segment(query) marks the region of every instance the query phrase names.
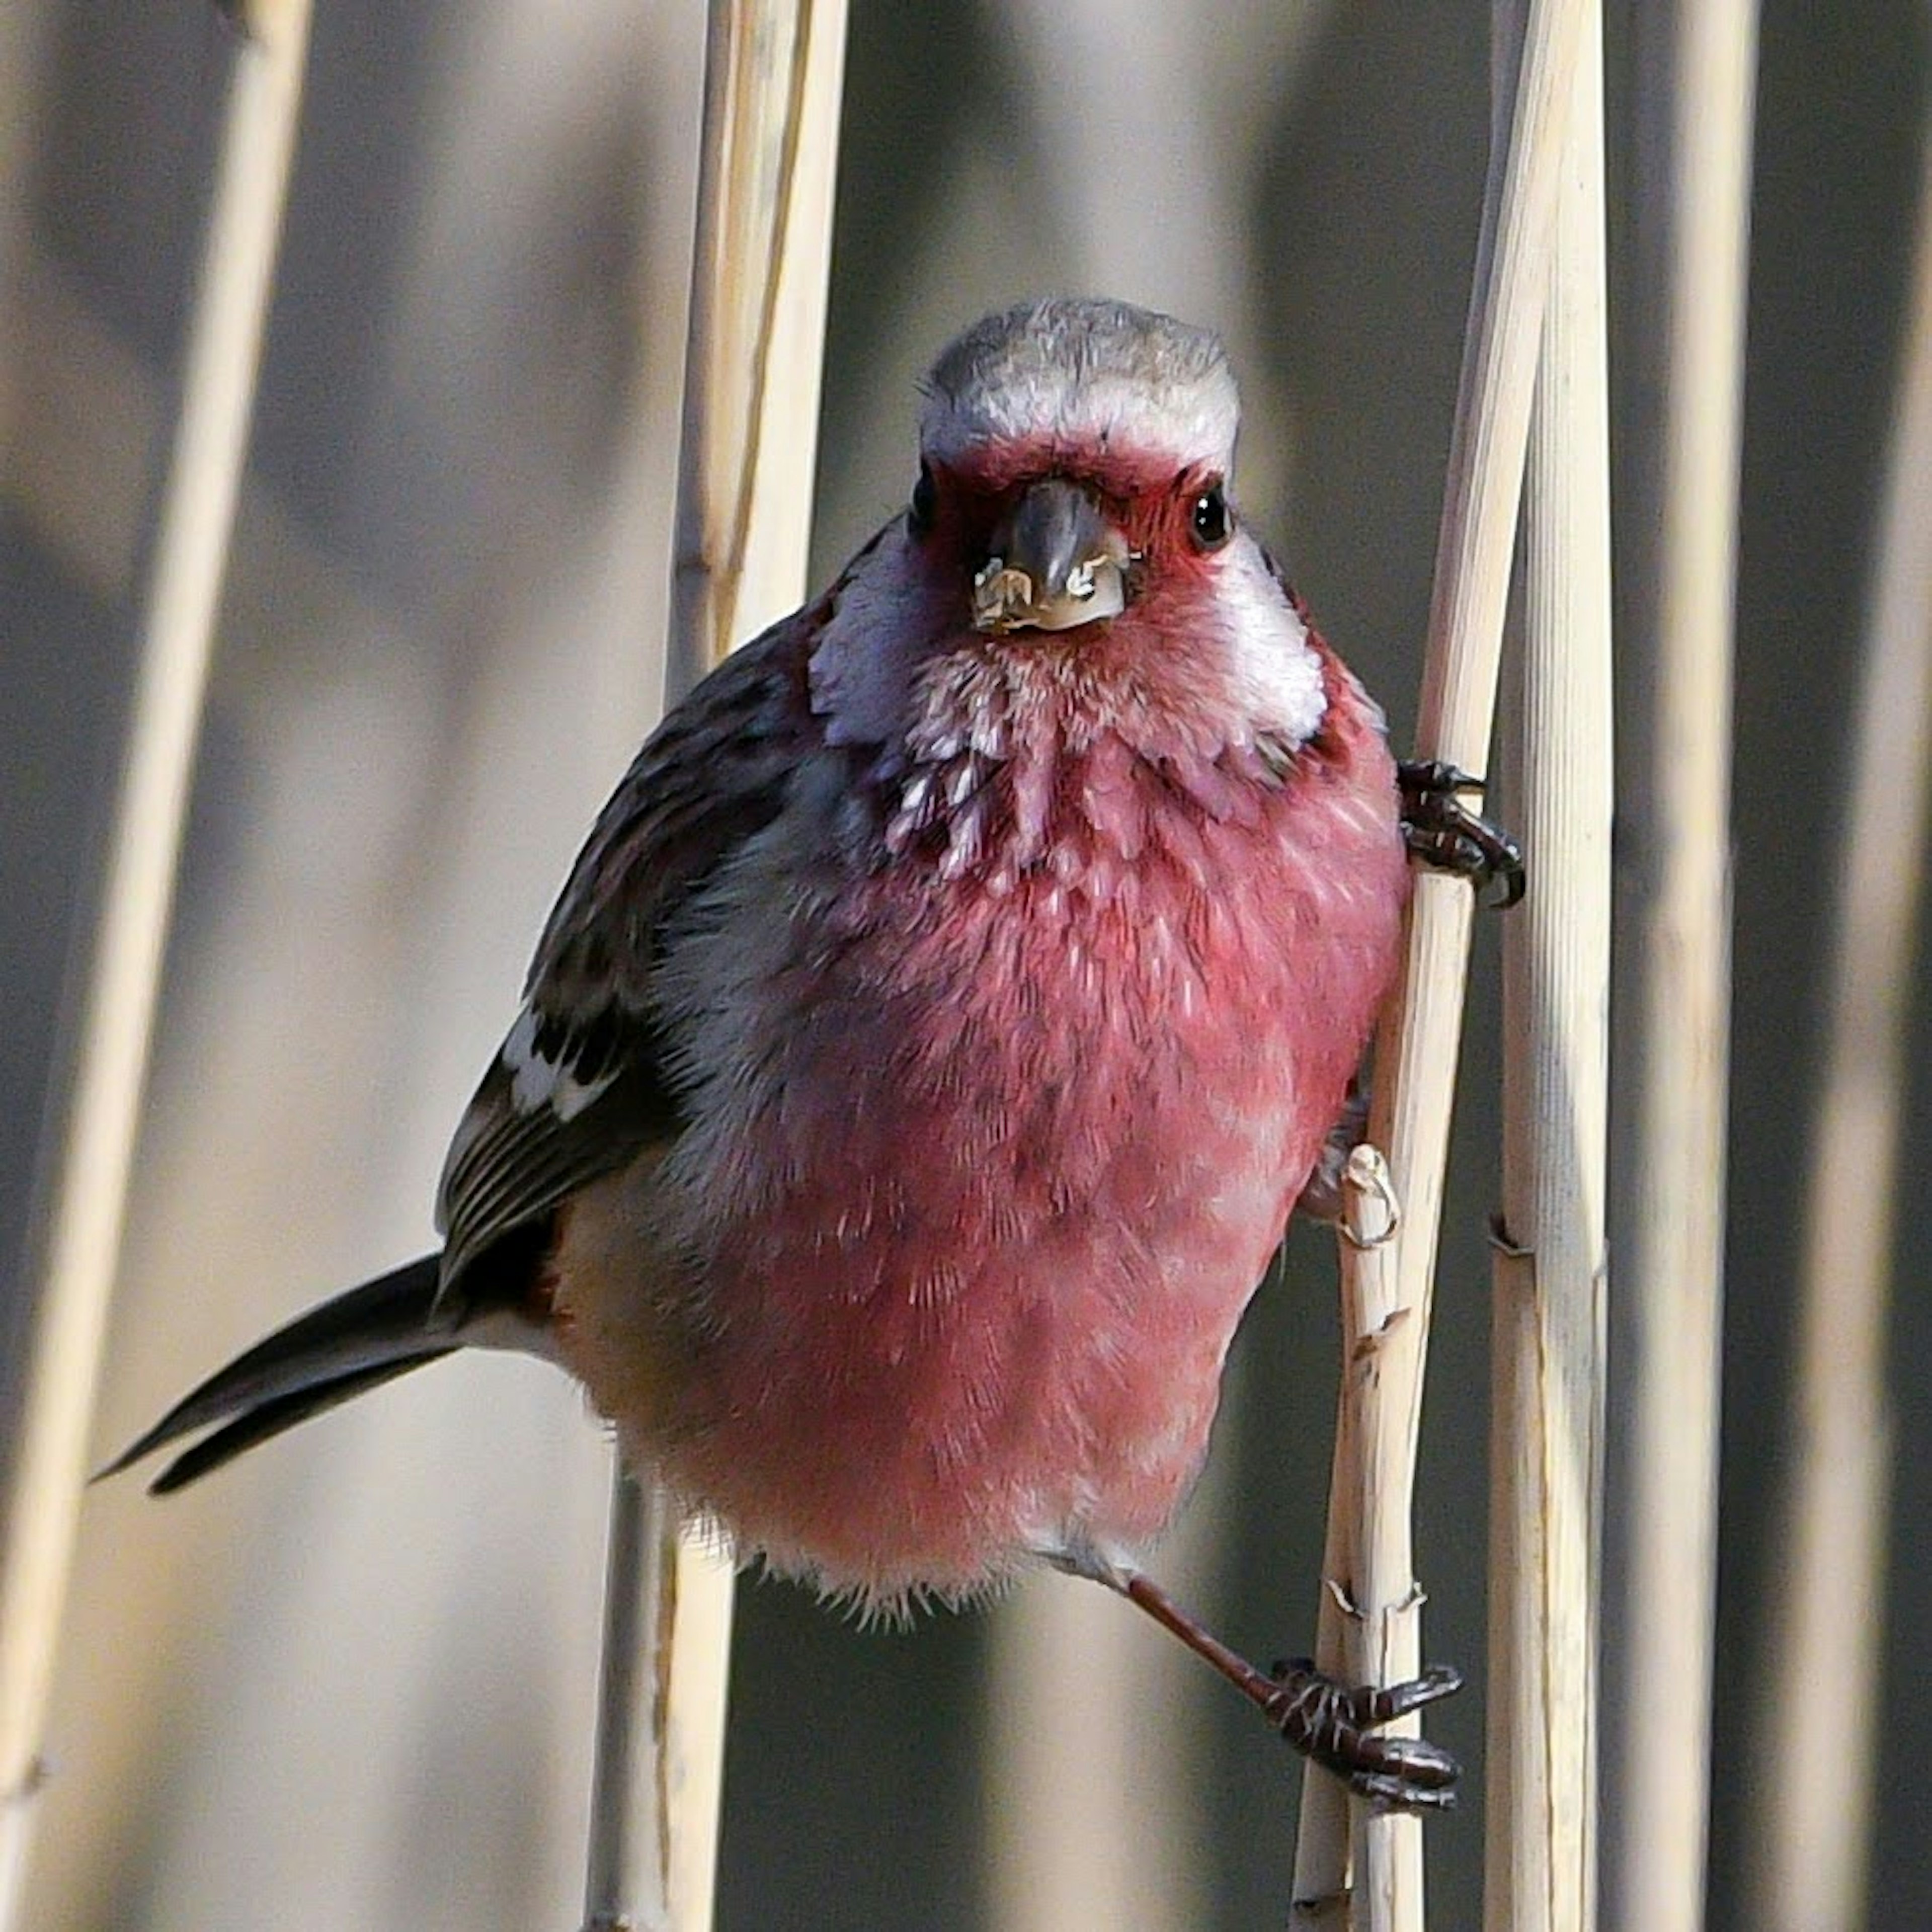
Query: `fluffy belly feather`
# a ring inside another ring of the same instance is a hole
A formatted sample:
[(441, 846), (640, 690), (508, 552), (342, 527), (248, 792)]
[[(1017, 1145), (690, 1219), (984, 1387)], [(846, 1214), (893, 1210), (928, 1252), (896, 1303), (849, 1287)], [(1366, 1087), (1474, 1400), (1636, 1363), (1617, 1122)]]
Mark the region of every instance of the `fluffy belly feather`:
[[(1310, 861), (1294, 819), (1309, 800), (1291, 787), (1262, 797), (1243, 823), (1196, 820), (1124, 867), (1039, 868), (1005, 887), (881, 874), (859, 892), (814, 890), (774, 851), (769, 875), (741, 879), (679, 972), (704, 998), (702, 1064), (733, 1070), (694, 1094), (694, 1125), (670, 1158), (617, 1190), (604, 1232), (580, 1223), (568, 1275), (620, 1284), (572, 1313), (573, 1362), (630, 1443), (748, 1552), (872, 1602), (978, 1589), (1031, 1555), (1137, 1550), (1159, 1534), (1201, 1466), (1231, 1337), (1342, 1102), (1389, 969), (1401, 855), (1385, 814), (1360, 814), (1358, 838), (1381, 874), (1341, 891), (1332, 849)], [(737, 909), (786, 904), (788, 915), (758, 924)], [(592, 1240), (610, 1248), (608, 1268), (585, 1268)], [(740, 978), (765, 997), (734, 1005)], [(641, 1382), (639, 1363), (676, 1364)]]

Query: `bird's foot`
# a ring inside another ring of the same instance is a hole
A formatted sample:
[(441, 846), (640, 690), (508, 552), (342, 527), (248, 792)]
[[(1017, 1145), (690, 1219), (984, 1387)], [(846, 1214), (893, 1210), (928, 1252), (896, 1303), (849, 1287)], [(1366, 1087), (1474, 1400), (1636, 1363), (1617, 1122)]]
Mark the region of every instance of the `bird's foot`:
[(1130, 1569), (1068, 1558), (1063, 1564), (1121, 1592), (1211, 1666), (1252, 1702), (1292, 1746), (1335, 1774), (1378, 1810), (1434, 1811), (1451, 1808), (1460, 1768), (1450, 1754), (1417, 1736), (1378, 1735), (1376, 1729), (1452, 1694), (1462, 1685), (1460, 1674), (1448, 1666), (1436, 1666), (1419, 1677), (1386, 1688), (1344, 1685), (1303, 1659), (1277, 1665), (1266, 1676), (1220, 1641), (1148, 1576)]
[(1471, 880), (1481, 898), (1500, 909), (1516, 904), (1526, 890), (1526, 869), (1522, 850), (1514, 838), (1463, 802), (1462, 794), (1482, 791), (1484, 782), (1441, 760), (1406, 761), (1397, 766), (1402, 802), (1402, 829), (1410, 854), (1431, 868)]
[(1317, 1669), (1309, 1659), (1277, 1662), (1270, 1674), (1277, 1689), (1264, 1712), (1292, 1745), (1328, 1770), (1378, 1811), (1430, 1811), (1453, 1808), (1460, 1766), (1443, 1748), (1419, 1737), (1382, 1735), (1376, 1728), (1454, 1694), (1462, 1685), (1460, 1673), (1449, 1666), (1435, 1666), (1416, 1678), (1387, 1687), (1346, 1685)]

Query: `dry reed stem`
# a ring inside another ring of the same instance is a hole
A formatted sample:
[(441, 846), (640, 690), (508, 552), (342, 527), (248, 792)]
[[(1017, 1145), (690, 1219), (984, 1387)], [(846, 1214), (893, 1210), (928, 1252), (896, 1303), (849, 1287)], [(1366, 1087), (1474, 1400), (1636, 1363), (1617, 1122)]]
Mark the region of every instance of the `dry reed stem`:
[[(1563, 152), (1588, 8), (1582, 0), (1530, 0), (1517, 34), (1499, 13), (1496, 65), (1497, 108), (1436, 567), (1417, 751), (1480, 776), (1487, 764), (1501, 645)], [(1402, 1312), (1378, 1350), (1381, 1377), (1404, 1399), (1382, 1404), (1375, 1443), (1338, 1444), (1333, 1510), (1361, 1496), (1372, 1518), (1400, 1512), (1402, 1528), (1385, 1532), (1372, 1520), (1356, 1546), (1381, 1546), (1384, 1534), (1407, 1535), (1472, 905), (1466, 883), (1425, 870), (1414, 880), (1404, 964), (1378, 1034), (1370, 1144), (1384, 1151), (1400, 1222), (1375, 1266), (1390, 1274), (1388, 1305)], [(1400, 1846), (1420, 1831), (1416, 1819), (1378, 1820), (1378, 1886), (1353, 1900), (1356, 1929), (1421, 1923), (1420, 1859)], [(1309, 1830), (1298, 1844), (1294, 1893), (1302, 1923), (1333, 1923), (1334, 1876), (1347, 1856)], [(1419, 1616), (1390, 1618), (1379, 1666), (1390, 1679), (1414, 1676), (1420, 1664)], [(1333, 1828), (1334, 1805), (1310, 1788), (1322, 1773), (1304, 1778), (1304, 1813)], [(1327, 1588), (1353, 1600), (1349, 1579), (1330, 1573)], [(1321, 1634), (1332, 1646), (1342, 1625), (1330, 1610)], [(1413, 1577), (1405, 1588), (1385, 1583), (1389, 1602), (1410, 1600)], [(1360, 1473), (1371, 1457), (1378, 1480), (1371, 1492)], [(1380, 1880), (1382, 1870), (1397, 1874), (1394, 1894)]]
[[(1538, 0), (1529, 8), (1520, 70), (1514, 64), (1508, 140), (1493, 160), (1438, 556), (1417, 751), (1479, 775), (1487, 764), (1501, 641), (1564, 138), (1586, 7), (1582, 0)], [(1378, 1034), (1370, 1139), (1385, 1152), (1402, 1214), (1395, 1242), (1400, 1304), (1418, 1312), (1396, 1345), (1425, 1354), (1473, 900), (1463, 881), (1425, 869), (1415, 877), (1405, 964)], [(1420, 1417), (1412, 1414), (1404, 1425), (1412, 1441)]]
[[(1348, 1602), (1337, 1606), (1342, 1616), (1344, 1675), (1352, 1682), (1391, 1683), (1414, 1675), (1419, 1663), (1421, 1593), (1415, 1577), (1412, 1531), (1415, 1461), (1406, 1418), (1419, 1412), (1420, 1390), (1406, 1379), (1421, 1372), (1420, 1354), (1399, 1345), (1414, 1312), (1401, 1303), (1394, 1256), (1400, 1214), (1386, 1163), (1371, 1145), (1353, 1152), (1344, 1178), (1347, 1191), (1341, 1269), (1345, 1343), (1348, 1350), (1341, 1426), (1357, 1491), (1352, 1500)], [(1422, 1932), (1424, 1901), (1421, 1822), (1415, 1817), (1378, 1814), (1359, 1803), (1352, 1805), (1354, 1918), (1360, 1932)], [(1384, 1727), (1392, 1734), (1420, 1734), (1418, 1714)]]
[(1630, 1310), (1628, 1554), (1619, 1618), (1629, 1653), (1607, 1814), (1619, 1834), (1610, 1873), (1620, 1922), (1635, 1932), (1693, 1932), (1702, 1922), (1707, 1827), (1729, 1036), (1730, 818), (1732, 610), (1756, 23), (1751, 0), (1687, 0), (1666, 10), (1637, 101), (1638, 146), (1654, 170), (1637, 207), (1643, 288), (1656, 306), (1646, 316), (1658, 367), (1638, 392), (1657, 400), (1636, 437), (1653, 471), (1632, 526), (1657, 535), (1645, 569), (1633, 573), (1624, 652), (1648, 707), (1645, 760), (1619, 816), (1630, 836), (1624, 920), (1634, 928), (1636, 984), (1621, 1006), (1633, 1078), (1615, 1160), (1629, 1200), (1616, 1233), (1621, 1298)]
[[(731, 648), (796, 606), (805, 592), (845, 24), (844, 0), (712, 0), (707, 36), (704, 130), (686, 367), (667, 700), (678, 698)], [(634, 1924), (698, 1932), (712, 1922), (733, 1594), (731, 1564), (705, 1540), (680, 1534), (674, 1511), (620, 1473), (615, 1481), (586, 1910), (588, 1932)]]
[[(1341, 1286), (1342, 1358), (1314, 1660), (1321, 1670), (1338, 1678), (1347, 1674), (1348, 1642), (1344, 1621), (1360, 1531), (1354, 1514), (1361, 1490), (1355, 1474), (1360, 1460), (1352, 1403), (1353, 1340), (1358, 1331), (1352, 1314), (1349, 1278), (1349, 1243), (1338, 1242)], [(1348, 1924), (1354, 1852), (1348, 1792), (1342, 1783), (1310, 1765), (1304, 1768), (1289, 1920), (1292, 1932), (1318, 1932)], [(1352, 1207), (1356, 1194), (1352, 1158), (1346, 1174), (1345, 1208)], [(1369, 1148), (1384, 1178), (1387, 1164)]]
[(236, 41), (214, 186), (187, 347), (181, 404), (145, 595), (136, 687), (94, 943), (42, 1230), (38, 1292), (22, 1373), (8, 1378), (6, 1538), (0, 1585), (0, 1924), (12, 1923), (21, 1894), (40, 1771), (40, 1748), (82, 1489), (95, 1382), (115, 1272), (206, 678), (248, 432), (298, 119), (309, 20), (308, 0), (256, 0)]
[[(1389, 1663), (1402, 1647), (1396, 1630), (1420, 1615), (1410, 1535), (1414, 1468), (1388, 1466), (1388, 1452), (1400, 1442), (1398, 1419), (1412, 1412), (1416, 1393), (1386, 1373), (1388, 1339), (1409, 1314), (1396, 1302), (1392, 1240), (1400, 1213), (1384, 1160), (1366, 1143), (1353, 1150), (1342, 1174), (1342, 1216), (1339, 1231), (1342, 1360), (1317, 1655), (1321, 1668), (1348, 1681), (1388, 1682), (1400, 1674)], [(1340, 1782), (1310, 1768), (1305, 1773), (1291, 1926), (1312, 1928), (1348, 1922), (1386, 1932), (1420, 1932), (1420, 1834), (1351, 1804)], [(1416, 1735), (1420, 1724), (1412, 1717), (1387, 1727), (1392, 1732)], [(1398, 1370), (1412, 1369), (1418, 1358), (1411, 1353), (1395, 1358)]]
[[(1791, 1481), (1774, 1548), (1783, 1553), (1755, 1760), (1777, 1771), (1760, 1782), (1753, 1830), (1750, 1924), (1773, 1932), (1848, 1932), (1865, 1922), (1892, 1427), (1884, 1362), (1913, 951), (1924, 880), (1928, 802), (1932, 802), (1932, 127), (1927, 129), (1916, 258), (1876, 545), (1850, 797), (1835, 876), (1840, 887), (1826, 1053), (1808, 1189)], [(1830, 1712), (1829, 1748), (1820, 1748), (1820, 1712)]]
[(1517, 702), (1510, 706), (1512, 819), (1534, 858), (1531, 890), (1504, 931), (1503, 1216), (1494, 1250), (1485, 1916), (1490, 1927), (1581, 1932), (1595, 1923), (1597, 1693), (1604, 1431), (1612, 710), (1600, 7), (1593, 2), (1580, 60), (1532, 425), (1524, 508), (1523, 625)]

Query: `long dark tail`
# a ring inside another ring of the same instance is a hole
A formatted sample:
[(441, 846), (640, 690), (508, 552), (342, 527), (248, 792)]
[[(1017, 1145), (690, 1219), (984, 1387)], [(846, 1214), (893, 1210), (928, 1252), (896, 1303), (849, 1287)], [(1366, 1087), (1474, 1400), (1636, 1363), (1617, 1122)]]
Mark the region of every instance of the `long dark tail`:
[(332, 1298), (295, 1319), (201, 1383), (101, 1472), (102, 1478), (118, 1473), (154, 1452), (206, 1427), (214, 1432), (172, 1461), (150, 1486), (151, 1494), (172, 1492), (220, 1466), (253, 1446), (386, 1381), (452, 1352), (471, 1337), (457, 1335), (446, 1322), (431, 1323), (441, 1257), (431, 1254)]

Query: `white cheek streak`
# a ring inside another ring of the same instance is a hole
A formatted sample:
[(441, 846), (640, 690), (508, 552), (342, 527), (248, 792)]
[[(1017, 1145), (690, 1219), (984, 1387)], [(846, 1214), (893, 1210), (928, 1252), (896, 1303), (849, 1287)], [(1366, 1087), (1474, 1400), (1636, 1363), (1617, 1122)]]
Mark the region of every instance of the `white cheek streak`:
[(547, 1104), (560, 1123), (568, 1124), (606, 1091), (617, 1076), (614, 1070), (588, 1083), (578, 1080), (565, 1066), (544, 1058), (536, 1050), (538, 1022), (533, 1012), (526, 1006), (504, 1042), (500, 1056), (510, 1076), (512, 1104), (519, 1112), (527, 1114)]
[(1307, 628), (1288, 602), (1256, 544), (1244, 539), (1228, 548), (1222, 559), (1217, 591), (1229, 669), (1236, 681), (1241, 710), (1256, 728), (1298, 745), (1312, 736), (1322, 723), (1327, 704), (1320, 659), (1308, 641)]

